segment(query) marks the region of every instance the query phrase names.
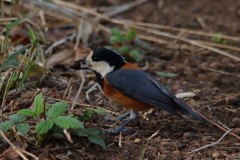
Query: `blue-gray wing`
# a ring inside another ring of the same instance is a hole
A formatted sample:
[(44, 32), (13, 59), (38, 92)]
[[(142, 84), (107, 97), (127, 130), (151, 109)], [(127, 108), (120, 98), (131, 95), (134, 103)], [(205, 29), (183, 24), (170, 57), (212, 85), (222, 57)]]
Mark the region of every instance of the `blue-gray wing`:
[(127, 69), (120, 69), (108, 74), (107, 75), (107, 80), (109, 84), (110, 85), (116, 90), (129, 97), (135, 100), (147, 103), (154, 106), (164, 110), (180, 118), (183, 118), (179, 113), (191, 115), (196, 118), (205, 123), (207, 122), (201, 117), (201, 116), (196, 113), (186, 104), (179, 99), (170, 91), (162, 84), (152, 77), (141, 70)]

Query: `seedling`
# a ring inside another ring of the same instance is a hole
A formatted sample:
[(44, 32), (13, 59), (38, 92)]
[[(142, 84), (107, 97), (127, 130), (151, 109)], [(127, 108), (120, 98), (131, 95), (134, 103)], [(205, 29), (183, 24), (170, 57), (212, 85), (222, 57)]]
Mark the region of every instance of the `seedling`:
[(225, 45), (227, 45), (227, 41), (222, 38), (221, 37), (222, 33), (217, 33), (215, 37), (212, 37), (211, 41), (212, 40), (214, 42), (219, 43)]
[(143, 59), (143, 54), (148, 50), (152, 50), (152, 49), (148, 43), (144, 42), (141, 40), (136, 38), (137, 32), (136, 30), (131, 30), (125, 35), (124, 35), (117, 29), (111, 29), (111, 33), (114, 35), (110, 37), (110, 43), (113, 44), (114, 47), (109, 47), (115, 50), (119, 53), (123, 55), (125, 58), (130, 59), (134, 59), (135, 61), (139, 61)]
[[(84, 136), (89, 138), (90, 142), (95, 143), (100, 145), (104, 148), (106, 148), (105, 142), (99, 134), (101, 133), (100, 130), (95, 129), (91, 128), (85, 129), (81, 121), (71, 116), (66, 116), (62, 115), (68, 110), (68, 103), (64, 101), (53, 104), (52, 105), (44, 103), (44, 99), (41, 93), (35, 97), (34, 101), (34, 105), (32, 110), (28, 109), (22, 109), (16, 114), (9, 116), (10, 121), (5, 121), (7, 122), (0, 123), (0, 129), (5, 133), (12, 127), (15, 125), (17, 130), (23, 133), (23, 134), (27, 134), (30, 130), (30, 125), (23, 122), (27, 120), (27, 116), (32, 117), (38, 121), (35, 127), (35, 130), (38, 135), (37, 138), (39, 144), (42, 145), (49, 141), (52, 137), (59, 138), (64, 138), (63, 129), (67, 129), (79, 136)], [(83, 116), (87, 117), (92, 114), (87, 113), (90, 112), (93, 114), (99, 113), (100, 114), (106, 113), (101, 110), (88, 109)], [(46, 118), (45, 120), (41, 120), (41, 114), (45, 114)], [(47, 111), (46, 113), (43, 111)]]

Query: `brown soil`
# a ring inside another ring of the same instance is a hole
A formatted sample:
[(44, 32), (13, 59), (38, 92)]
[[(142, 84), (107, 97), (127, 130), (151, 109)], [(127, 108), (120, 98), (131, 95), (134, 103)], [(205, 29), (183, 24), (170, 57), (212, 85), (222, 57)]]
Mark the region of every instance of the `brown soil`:
[[(76, 148), (71, 148), (73, 144), (69, 144), (65, 141), (59, 140), (52, 142), (49, 153), (52, 157), (65, 157), (61, 159), (91, 159), (114, 160), (134, 160), (139, 158), (144, 150), (143, 160), (148, 160), (163, 159), (167, 160), (184, 159), (188, 160), (193, 159), (214, 159), (213, 154), (219, 159), (240, 159), (240, 143), (238, 139), (228, 134), (220, 143), (190, 155), (190, 151), (215, 142), (225, 133), (213, 125), (206, 125), (191, 117), (185, 117), (186, 121), (180, 119), (160, 110), (156, 109), (146, 114), (140, 112), (138, 124), (133, 127), (127, 126), (133, 131), (116, 135), (106, 135), (104, 138), (107, 145), (107, 150), (102, 149), (99, 145), (91, 143), (85, 138), (74, 139)], [(149, 62), (149, 66), (144, 70), (165, 85), (170, 86), (173, 92), (177, 93), (200, 90), (200, 92), (193, 98), (184, 100), (191, 106), (196, 110), (214, 122), (221, 123), (229, 128), (233, 128), (240, 127), (240, 124), (233, 124), (232, 119), (240, 116), (238, 109), (240, 105), (239, 101), (240, 95), (239, 91), (240, 85), (239, 75), (240, 71), (240, 63), (228, 57), (194, 46), (183, 44), (176, 48), (166, 46), (152, 43), (152, 46), (157, 48), (160, 53), (156, 54), (149, 52), (144, 55), (144, 60), (137, 64), (141, 69)], [(240, 36), (240, 1), (234, 0), (220, 0), (216, 1), (212, 0), (173, 0), (163, 1), (163, 6), (159, 7), (157, 0), (153, 0), (127, 11), (114, 17), (152, 23), (157, 23), (174, 27), (196, 30), (235, 36)], [(128, 110), (118, 105), (108, 101), (99, 90), (90, 93), (90, 101), (86, 100), (85, 91), (90, 88), (86, 86), (83, 90), (82, 95), (83, 103), (96, 105), (120, 114), (128, 113)], [(104, 129), (114, 129), (107, 126), (117, 127), (122, 124), (119, 122), (105, 122), (99, 117), (94, 117), (90, 122), (86, 122), (86, 126)], [(170, 78), (161, 77), (156, 75), (157, 71), (168, 73), (176, 73), (178, 76)], [(199, 40), (210, 40), (211, 38), (184, 33), (182, 37), (190, 37)], [(66, 89), (53, 83), (44, 86), (54, 86), (63, 92)], [(42, 150), (38, 148), (32, 148), (34, 154), (39, 154)], [(230, 50), (225, 50), (235, 55), (239, 56), (239, 52)], [(227, 43), (240, 47), (236, 42), (228, 40)], [(156, 131), (160, 131), (155, 136), (149, 139)], [(200, 24), (200, 19), (204, 21), (206, 25)], [(69, 151), (70, 156), (60, 156), (68, 153)], [(88, 77), (86, 84), (91, 80)], [(75, 108), (81, 110), (81, 106)], [(78, 81), (76, 86), (81, 85)], [(106, 26), (110, 25), (104, 21)], [(118, 114), (111, 115), (117, 117)]]

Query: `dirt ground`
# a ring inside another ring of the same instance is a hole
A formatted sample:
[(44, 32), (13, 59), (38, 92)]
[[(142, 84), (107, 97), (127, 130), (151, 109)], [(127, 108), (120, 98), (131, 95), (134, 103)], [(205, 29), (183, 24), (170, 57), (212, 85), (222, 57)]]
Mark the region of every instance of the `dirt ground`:
[[(107, 135), (104, 137), (107, 147), (106, 151), (98, 145), (91, 143), (85, 138), (74, 139), (75, 143), (74, 146), (64, 140), (55, 140), (43, 150), (53, 159), (86, 159), (93, 160), (97, 159), (102, 160), (132, 160), (139, 159), (144, 151), (143, 160), (150, 160), (160, 159), (169, 160), (176, 160), (233, 159), (240, 159), (240, 141), (232, 135), (226, 135), (224, 139), (218, 144), (191, 154), (190, 152), (205, 145), (213, 143), (220, 139), (224, 132), (215, 126), (211, 124), (209, 126), (191, 117), (184, 116), (186, 120), (182, 120), (163, 111), (156, 109), (148, 113), (140, 112), (138, 121), (133, 127), (127, 126), (133, 131), (114, 135)], [(158, 54), (147, 52), (144, 56), (143, 60), (136, 64), (165, 85), (169, 86), (174, 93), (193, 91), (198, 93), (192, 98), (183, 100), (200, 113), (211, 120), (225, 127), (232, 128), (240, 127), (240, 124), (231, 122), (233, 118), (240, 118), (240, 113), (238, 109), (240, 106), (239, 100), (240, 96), (239, 90), (240, 86), (240, 63), (235, 60), (208, 50), (181, 42), (178, 42), (179, 48), (172, 47), (151, 43), (152, 46), (157, 48)], [(155, 23), (169, 26), (221, 34), (238, 37), (240, 36), (240, 1), (234, 0), (168, 0), (151, 0), (116, 16), (114, 18), (128, 19), (141, 22)], [(111, 115), (116, 117), (129, 111), (118, 104), (110, 102), (98, 89), (89, 94), (91, 100), (87, 100), (85, 94), (90, 87), (85, 85), (81, 94), (82, 103), (90, 104), (104, 108), (113, 112)], [(112, 129), (122, 124), (119, 122), (104, 122), (101, 117), (93, 117), (91, 121), (85, 123), (86, 126), (104, 129)], [(203, 41), (211, 41), (211, 37), (205, 37), (198, 35), (183, 33), (181, 36)], [(61, 93), (67, 88), (46, 80), (44, 86), (46, 88), (53, 86)], [(175, 73), (179, 76), (169, 78), (157, 76), (156, 72)], [(35, 154), (40, 154), (43, 149), (33, 147), (29, 151)], [(94, 39), (93, 44), (89, 48), (93, 49), (104, 46), (106, 42), (94, 44)], [(235, 41), (227, 40), (227, 43), (240, 48), (240, 44)], [(101, 4), (100, 2), (90, 1), (84, 4), (94, 6)], [(240, 56), (239, 51), (224, 49), (234, 55)], [(109, 0), (107, 4), (111, 3), (120, 4), (128, 1), (119, 2), (115, 0)], [(77, 89), (81, 83), (75, 79), (74, 83)], [(90, 78), (86, 78), (86, 84), (93, 80)], [(114, 27), (109, 24), (108, 22), (103, 22), (104, 25)], [(83, 109), (79, 106), (74, 109)], [(146, 62), (150, 63), (146, 68)], [(87, 70), (86, 74), (92, 73)], [(171, 43), (176, 43), (176, 39)]]
[[(106, 135), (106, 142), (108, 146), (107, 151), (94, 149), (91, 147), (85, 149), (85, 153), (82, 156), (83, 159), (138, 159), (146, 145), (144, 157), (145, 160), (162, 159), (213, 159), (214, 156), (220, 159), (240, 159), (240, 153), (239, 140), (231, 135), (227, 135), (221, 143), (192, 154), (190, 152), (205, 145), (215, 142), (225, 133), (213, 125), (208, 126), (192, 118), (187, 118), (188, 121), (184, 121), (156, 109), (144, 118), (140, 113), (139, 124), (129, 133), (122, 133), (122, 135)], [(240, 95), (239, 92), (240, 82), (238, 77), (239, 73), (240, 64), (236, 61), (219, 54), (197, 48), (190, 50), (181, 50), (168, 48), (164, 46), (155, 46), (161, 51), (158, 55), (150, 53), (146, 54), (142, 63), (137, 64), (141, 67), (145, 66), (143, 62), (147, 61), (150, 63), (146, 71), (164, 84), (172, 85), (171, 89), (174, 91), (186, 92), (192, 90), (201, 90), (194, 98), (187, 101), (190, 104), (203, 115), (215, 122), (221, 123), (230, 128), (238, 127), (232, 123), (232, 118), (239, 117), (239, 111), (231, 112), (225, 108), (236, 109), (239, 107), (238, 99)], [(240, 21), (239, 17), (240, 1), (228, 0), (213, 1), (205, 0), (179, 1), (169, 0), (164, 2), (162, 7), (158, 8), (157, 1), (148, 2), (133, 9), (123, 14), (116, 16), (116, 18), (123, 18), (140, 21), (163, 24), (175, 27), (185, 28), (197, 30), (236, 36), (240, 36)], [(156, 75), (156, 71), (162, 71), (168, 73), (177, 73), (179, 76), (171, 78), (164, 78)], [(127, 110), (117, 105), (113, 105), (113, 107), (106, 108), (122, 114), (127, 112)], [(216, 70), (230, 73), (230, 75), (220, 73), (208, 70), (205, 68), (211, 68)], [(226, 104), (225, 98), (233, 98), (235, 102)], [(148, 138), (157, 131), (159, 133), (147, 142)], [(197, 19), (203, 19), (206, 26), (202, 26)], [(101, 93), (98, 92), (91, 94), (91, 98)], [(99, 122), (101, 128), (108, 123)], [(231, 52), (232, 54), (239, 55), (239, 52)], [(195, 35), (195, 39), (204, 40)], [(121, 139), (121, 147), (119, 145)]]

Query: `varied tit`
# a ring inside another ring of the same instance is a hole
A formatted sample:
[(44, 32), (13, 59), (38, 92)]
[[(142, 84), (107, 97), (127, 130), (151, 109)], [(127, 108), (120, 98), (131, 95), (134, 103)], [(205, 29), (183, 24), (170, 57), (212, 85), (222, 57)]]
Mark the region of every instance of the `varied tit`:
[[(121, 126), (114, 130), (105, 130), (106, 132), (114, 134), (118, 133), (122, 131), (126, 131), (125, 126), (132, 121), (137, 118), (137, 112), (149, 109), (155, 107), (162, 109), (182, 119), (181, 114), (190, 115), (203, 122), (204, 123), (208, 124), (204, 119), (189, 106), (178, 98), (161, 83), (143, 71), (133, 64), (126, 61), (123, 56), (114, 51), (110, 49), (105, 48), (101, 48), (95, 50), (89, 54), (86, 58), (75, 61), (76, 62), (85, 64), (84, 66), (78, 67), (74, 69), (89, 69), (93, 70), (96, 76), (98, 83), (102, 90), (105, 95), (112, 100), (117, 102), (127, 108), (131, 110), (129, 119), (125, 119), (125, 123)], [(123, 115), (126, 116), (127, 114)]]

